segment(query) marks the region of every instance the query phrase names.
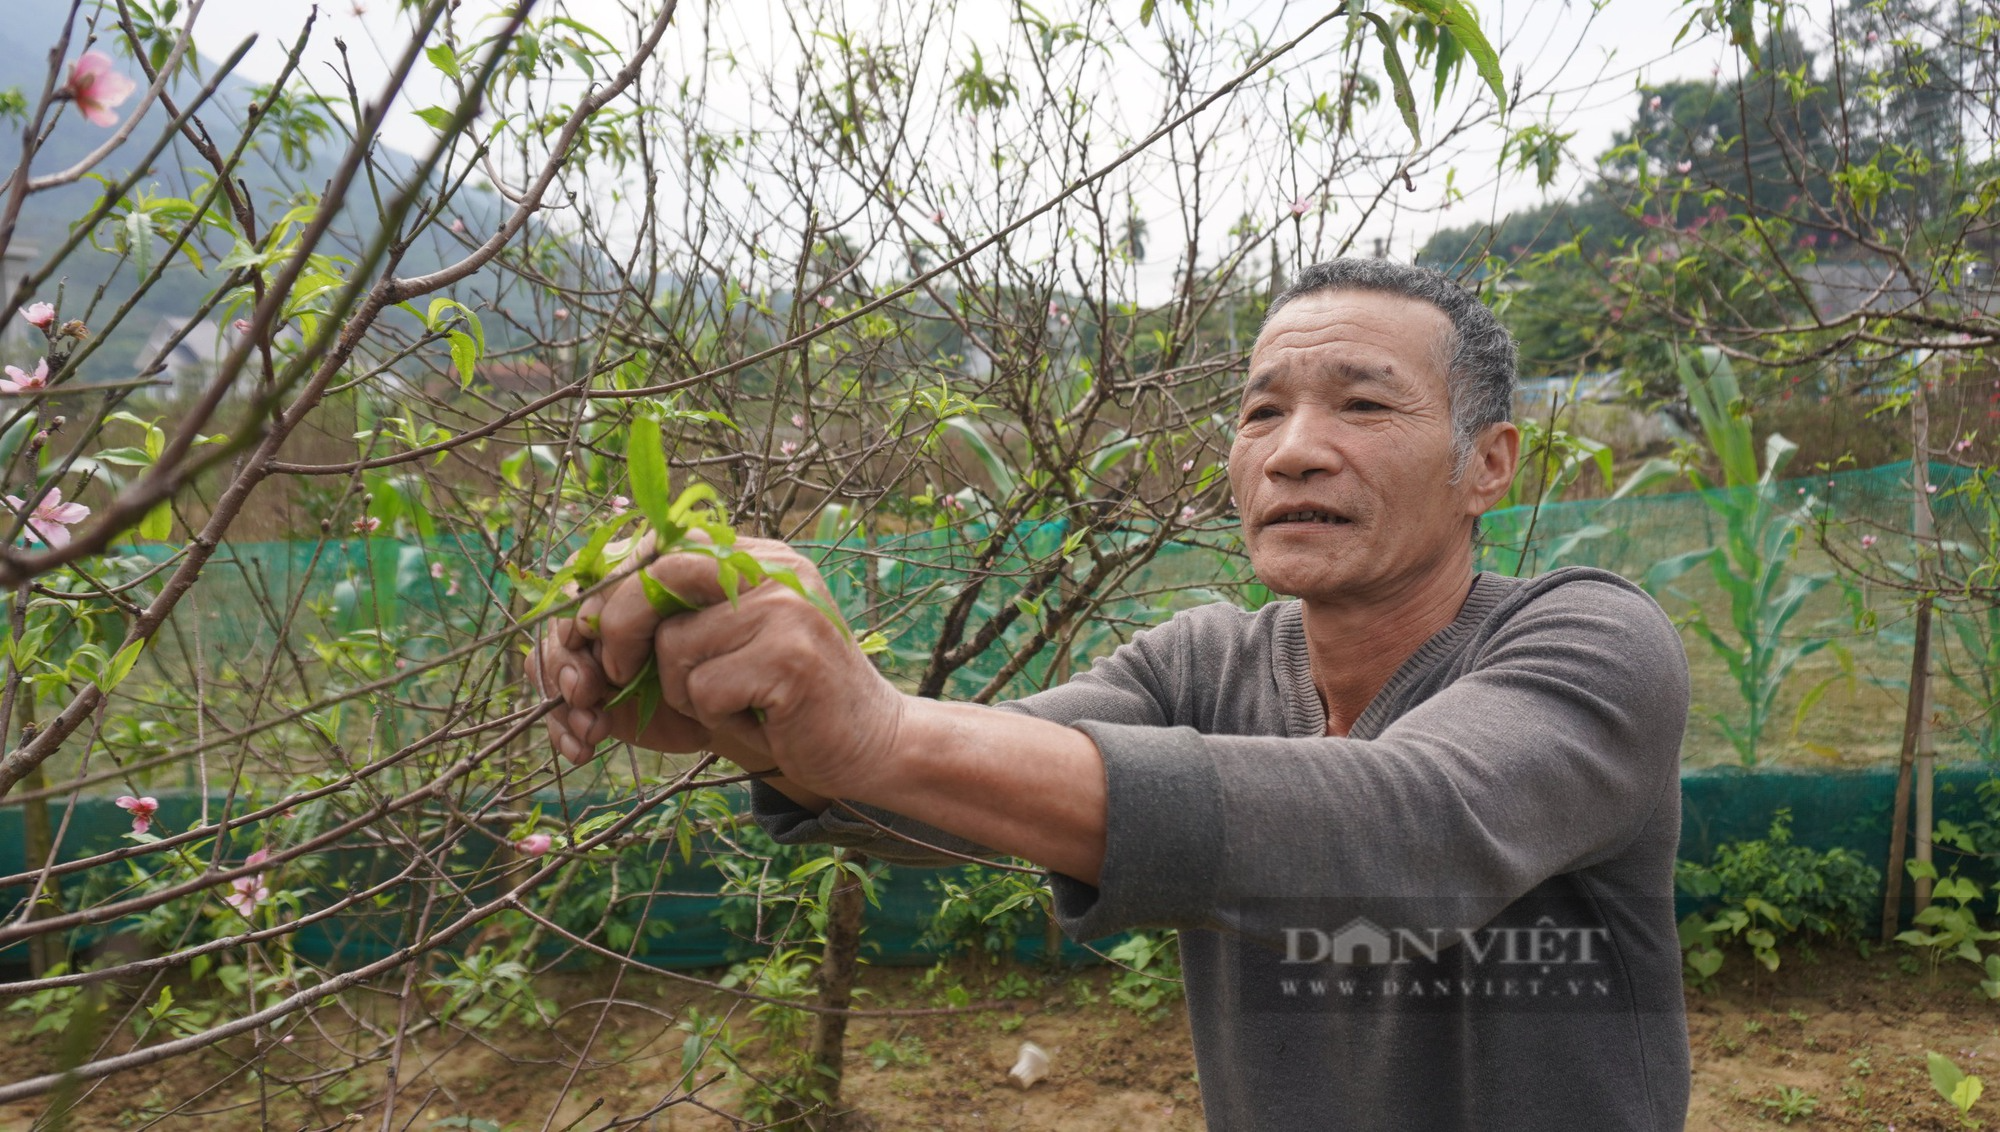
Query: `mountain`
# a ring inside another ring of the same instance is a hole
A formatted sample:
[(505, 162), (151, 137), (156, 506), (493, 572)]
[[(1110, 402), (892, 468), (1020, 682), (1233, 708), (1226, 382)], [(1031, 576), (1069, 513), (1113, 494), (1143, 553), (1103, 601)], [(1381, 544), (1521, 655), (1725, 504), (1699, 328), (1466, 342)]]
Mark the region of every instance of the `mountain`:
[[(260, 135), (237, 171), (264, 226), (328, 184), (345, 147), (338, 131), (315, 132), (296, 116), (286, 141)], [(165, 250), (161, 240), (121, 263), (113, 248), (132, 246), (122, 210), (73, 253), (36, 297), (53, 299), (58, 279), (64, 283), (64, 317), (84, 315), (99, 330), (140, 279), (135, 259)], [(86, 362), (81, 381), (129, 380), (144, 345), (166, 325), (185, 325), (213, 284), (182, 257)], [(49, 53), (61, 32), (68, 4), (15, 4), (0, 28), (0, 93), (14, 88), (33, 102), (47, 79)], [(75, 224), (100, 205), (105, 185), (90, 177), (27, 198), (8, 255), (32, 248), (36, 268), (67, 239)], [(131, 190), (135, 200), (199, 199), (213, 170), (190, 143), (177, 136)], [(65, 113), (35, 154), (31, 171), (40, 176), (71, 167), (111, 136), (113, 128), (94, 126), (73, 111)], [(232, 74), (197, 115), (223, 153), (234, 149), (249, 107), (262, 93), (256, 85)], [(117, 182), (128, 176), (173, 120), (163, 107), (155, 103), (129, 138), (93, 171)], [(320, 250), (355, 257), (374, 234), (373, 216), (352, 212), (338, 219)], [(498, 217), (500, 201), (491, 194), (464, 190), (457, 213), (472, 223)], [(143, 71), (124, 51), (122, 34), (107, 34), (96, 45), (125, 74), (143, 83)], [(170, 88), (177, 98), (193, 98), (214, 74), (216, 61), (202, 58), (197, 74), (181, 73)], [(0, 169), (11, 173), (19, 163), (22, 144), (17, 122), (0, 131)], [(230, 236), (212, 231), (198, 254), (202, 269), (214, 277), (214, 262), (229, 251)], [(378, 145), (377, 158), (394, 175), (406, 175), (416, 162), (406, 154)], [(436, 266), (441, 257), (421, 246), (412, 249), (404, 270), (418, 273)], [(75, 35), (63, 66), (83, 52), (82, 35)], [(6, 281), (10, 287), (21, 266), (9, 261)], [(103, 298), (91, 309), (95, 290), (109, 283)], [(138, 105), (136, 92), (121, 110)]]

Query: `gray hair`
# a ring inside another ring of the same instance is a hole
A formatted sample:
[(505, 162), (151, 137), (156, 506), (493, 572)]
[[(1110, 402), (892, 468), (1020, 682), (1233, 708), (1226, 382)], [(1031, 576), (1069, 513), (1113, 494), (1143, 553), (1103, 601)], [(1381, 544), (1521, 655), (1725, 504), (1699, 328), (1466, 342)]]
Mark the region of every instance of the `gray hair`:
[(1446, 274), (1435, 269), (1370, 258), (1348, 257), (1311, 265), (1273, 299), (1265, 315), (1265, 325), (1287, 302), (1320, 292), (1369, 291), (1398, 295), (1428, 303), (1446, 315), (1452, 327), (1450, 338), (1441, 344), (1447, 361), (1447, 387), (1453, 431), (1454, 485), (1462, 478), (1472, 454), (1474, 438), (1487, 426), (1511, 420), (1516, 382), (1518, 350), (1510, 333), (1486, 305)]

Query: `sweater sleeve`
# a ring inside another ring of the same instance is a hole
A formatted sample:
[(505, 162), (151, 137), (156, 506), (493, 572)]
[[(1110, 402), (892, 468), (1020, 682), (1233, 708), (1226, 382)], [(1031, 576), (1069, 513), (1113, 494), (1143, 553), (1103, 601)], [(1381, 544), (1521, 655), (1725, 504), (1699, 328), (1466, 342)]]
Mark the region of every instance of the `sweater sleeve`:
[[(1160, 625), (1137, 632), (1132, 639), (1066, 683), (1021, 699), (994, 705), (995, 710), (1015, 711), (1067, 725), (1085, 719), (1104, 720), (1138, 728), (1160, 728), (1171, 720), (1166, 693), (1174, 642), (1183, 635), (1185, 612)], [(751, 816), (780, 844), (820, 843), (853, 848), (892, 864), (942, 867), (964, 863), (956, 854), (992, 858), (994, 851), (934, 827), (875, 806), (839, 801), (818, 814), (798, 805), (770, 785), (751, 783)], [(940, 854), (928, 846), (950, 851)]]
[(1674, 625), (1644, 593), (1595, 580), (1566, 583), (1527, 603), (1477, 649), (1471, 668), (1370, 738), (1205, 735), (1190, 728), (1083, 721), (1105, 761), (1108, 791), (1107, 853), (1098, 888), (1056, 877), (1056, 916), (1073, 938), (1093, 938), (1136, 927), (1214, 928), (1271, 939), (1281, 928), (1272, 898), (1379, 900), (1440, 898), (1486, 921), (1546, 879), (1617, 857), (1675, 786), (1690, 695), (1686, 656)]

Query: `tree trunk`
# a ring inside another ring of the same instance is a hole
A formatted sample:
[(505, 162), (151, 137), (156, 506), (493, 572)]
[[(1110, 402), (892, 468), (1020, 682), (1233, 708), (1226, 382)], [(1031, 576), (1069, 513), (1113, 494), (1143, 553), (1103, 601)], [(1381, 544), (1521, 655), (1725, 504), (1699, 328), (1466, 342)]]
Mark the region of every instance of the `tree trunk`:
[(1918, 602), (1910, 682), (1895, 799), (1888, 859), (1881, 940), (1884, 945), (1892, 942), (1897, 930), (1910, 806), (1914, 759), (1923, 722), (1926, 717), (1927, 670), (1930, 641), (1932, 604), (1930, 595), (1922, 594)]
[(816, 1016), (812, 1042), (812, 1059), (824, 1072), (828, 1106), (809, 1122), (815, 1130), (830, 1127), (833, 1108), (837, 1105), (844, 1068), (844, 1043), (849, 1019), (847, 1014), (858, 966), (858, 953), (865, 902), (861, 881), (850, 872), (848, 867), (865, 868), (867, 860), (862, 854), (842, 850), (839, 875), (831, 894), (827, 915), (824, 949), (818, 975), (820, 1012)]
[[(1926, 863), (1932, 860), (1934, 765), (1928, 690), (1928, 664), (1912, 671), (1911, 699), (1922, 706), (1916, 720), (1914, 771), (1916, 804), (1915, 858)], [(1920, 373), (1913, 408), (1915, 480), (1913, 523), (1917, 553), (1917, 574), (1919, 586), (1928, 586), (1933, 577), (1934, 519), (1930, 505), (1928, 429), (1928, 388)], [(1921, 912), (1928, 906), (1933, 882), (1927, 877), (1914, 878), (1915, 911)]]
[[(38, 870), (48, 862), (54, 846), (51, 812), (47, 798), (34, 798), (23, 805), (23, 843), (25, 868)], [(29, 960), (31, 975), (42, 978), (51, 968), (68, 958), (61, 933), (43, 933), (29, 940)], [(58, 878), (51, 876), (44, 887), (33, 894), (27, 916), (30, 921), (42, 918), (60, 909), (60, 890)], [(24, 680), (21, 690), (21, 698), (24, 734), (31, 737), (35, 729), (34, 698)], [(21, 780), (26, 792), (37, 793), (45, 788), (46, 781), (41, 764), (36, 764)]]
[[(1913, 535), (1919, 588), (1912, 656), (1888, 858), (1881, 940), (1885, 945), (1893, 941), (1898, 923), (1913, 784), (1917, 794), (1917, 859), (1930, 861), (1934, 763), (1929, 729), (1928, 674), (1933, 598), (1929, 590), (1934, 525), (1929, 499), (1928, 404), (1924, 374), (1918, 372), (1912, 408), (1913, 439), (1912, 448)], [(1927, 879), (1917, 879), (1914, 893), (1918, 911), (1927, 904), (1932, 887)]]

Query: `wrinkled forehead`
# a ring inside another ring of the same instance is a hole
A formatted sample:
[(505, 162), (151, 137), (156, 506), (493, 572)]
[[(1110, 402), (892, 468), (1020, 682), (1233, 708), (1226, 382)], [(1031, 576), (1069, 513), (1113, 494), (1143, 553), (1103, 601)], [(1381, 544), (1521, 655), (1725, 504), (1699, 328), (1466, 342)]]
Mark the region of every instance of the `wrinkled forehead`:
[(1447, 315), (1432, 304), (1398, 294), (1355, 289), (1307, 294), (1287, 303), (1270, 317), (1254, 343), (1241, 393), (1245, 397), (1281, 382), (1368, 382), (1402, 387), (1413, 393), (1429, 390), (1444, 396), (1457, 336)]

